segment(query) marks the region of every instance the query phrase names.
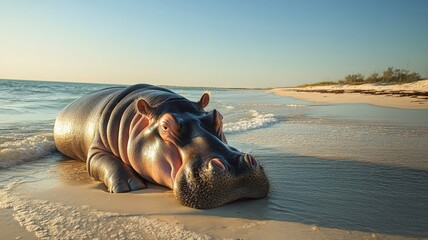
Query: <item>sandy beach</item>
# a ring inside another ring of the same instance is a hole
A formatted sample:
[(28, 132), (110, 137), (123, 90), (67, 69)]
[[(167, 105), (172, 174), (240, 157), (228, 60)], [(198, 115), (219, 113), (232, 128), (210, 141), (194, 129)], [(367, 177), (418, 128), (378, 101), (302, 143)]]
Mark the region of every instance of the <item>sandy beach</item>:
[(116, 194), (107, 193), (101, 184), (90, 179), (87, 174), (84, 163), (72, 160), (59, 161), (55, 166), (47, 166), (47, 174), (36, 174), (37, 180), (19, 182), (0, 189), (0, 228), (3, 239), (73, 239), (77, 238), (126, 239), (315, 239), (328, 239), (330, 235), (340, 239), (404, 239), (397, 236), (383, 234), (327, 228), (299, 223), (263, 219), (262, 214), (266, 209), (266, 199), (238, 201), (218, 208), (206, 210), (197, 210), (181, 206), (174, 198), (171, 191), (162, 187), (151, 185), (146, 189), (130, 193)]
[(408, 109), (428, 109), (428, 80), (420, 80), (422, 81), (398, 85), (362, 84), (364, 85), (341, 85), (319, 86), (284, 88), (277, 88), (269, 91), (281, 96), (287, 96), (308, 101), (317, 102), (328, 103), (351, 104), (355, 103), (364, 104), (369, 104), (378, 106)]

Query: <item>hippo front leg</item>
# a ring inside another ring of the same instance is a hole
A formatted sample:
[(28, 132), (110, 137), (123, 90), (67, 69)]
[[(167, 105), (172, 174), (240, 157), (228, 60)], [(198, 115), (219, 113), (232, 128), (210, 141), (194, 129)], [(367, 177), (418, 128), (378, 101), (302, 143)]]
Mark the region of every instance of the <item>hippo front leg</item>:
[(124, 163), (118, 158), (109, 152), (99, 148), (95, 147), (91, 147), (89, 151), (87, 162), (87, 168), (90, 176), (96, 180), (103, 182), (106, 186), (109, 192), (114, 193), (126, 192), (146, 188), (146, 184), (145, 184), (140, 176), (130, 167)]

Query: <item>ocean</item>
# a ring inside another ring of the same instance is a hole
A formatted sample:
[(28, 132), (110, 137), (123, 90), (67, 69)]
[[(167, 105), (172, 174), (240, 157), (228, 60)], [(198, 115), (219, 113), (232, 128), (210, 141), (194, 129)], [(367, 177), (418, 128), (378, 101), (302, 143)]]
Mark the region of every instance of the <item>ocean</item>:
[[(380, 107), (362, 104), (321, 104), (277, 96), (264, 90), (166, 87), (196, 102), (205, 90), (211, 92), (211, 101), (207, 109), (218, 109), (224, 117), (224, 131), (230, 144), (240, 150), (252, 153), (264, 167), (271, 183), (271, 189), (263, 210), (257, 213), (258, 219), (292, 222), (350, 231), (358, 231), (388, 234), (409, 237), (428, 237), (428, 110), (409, 110)], [(30, 175), (43, 173), (45, 167), (66, 159), (56, 150), (53, 140), (53, 126), (56, 116), (61, 109), (74, 100), (88, 93), (115, 85), (32, 81), (0, 80), (0, 190), (5, 189), (13, 183), (38, 177)], [(0, 191), (0, 208), (5, 197)]]

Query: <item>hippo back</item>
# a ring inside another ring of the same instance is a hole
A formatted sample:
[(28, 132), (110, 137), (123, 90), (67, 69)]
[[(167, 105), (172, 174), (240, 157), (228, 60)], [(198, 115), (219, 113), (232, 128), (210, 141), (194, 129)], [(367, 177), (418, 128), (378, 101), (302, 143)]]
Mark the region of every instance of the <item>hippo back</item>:
[(135, 105), (135, 101), (139, 98), (143, 98), (153, 106), (159, 105), (167, 101), (174, 99), (185, 99), (171, 91), (163, 88), (145, 84), (140, 84), (127, 87), (116, 87), (104, 89), (87, 95), (74, 101), (63, 109), (57, 116), (54, 128), (54, 138), (57, 149), (64, 154), (75, 159), (86, 161), (89, 148), (98, 133), (105, 143), (113, 142), (110, 146), (106, 146), (113, 150), (118, 148), (118, 139), (108, 139), (112, 132), (119, 132), (121, 127), (126, 128), (121, 131), (126, 131), (127, 124), (121, 124), (122, 120), (136, 114)]

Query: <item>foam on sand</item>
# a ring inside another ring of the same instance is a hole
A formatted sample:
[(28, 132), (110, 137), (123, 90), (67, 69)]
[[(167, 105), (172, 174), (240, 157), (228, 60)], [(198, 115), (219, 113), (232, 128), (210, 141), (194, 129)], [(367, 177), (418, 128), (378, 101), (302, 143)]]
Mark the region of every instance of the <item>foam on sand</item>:
[(223, 129), (225, 133), (231, 133), (242, 132), (247, 130), (260, 128), (265, 127), (277, 122), (278, 121), (274, 116), (274, 114), (261, 114), (258, 112), (254, 110), (249, 110), (249, 113), (251, 117), (250, 119), (242, 119), (237, 122), (227, 123), (224, 124), (224, 129)]
[(181, 225), (173, 225), (157, 219), (150, 219), (140, 215), (130, 214), (124, 214), (99, 211), (86, 205), (76, 207), (50, 201), (26, 198), (19, 195), (13, 190), (24, 182), (13, 182), (0, 189), (0, 209), (11, 208), (14, 213), (14, 219), (18, 221), (26, 230), (35, 234), (38, 238), (45, 239), (92, 239), (96, 238), (103, 239), (212, 239), (208, 235), (200, 234), (187, 230)]

